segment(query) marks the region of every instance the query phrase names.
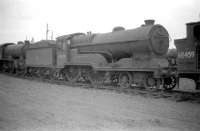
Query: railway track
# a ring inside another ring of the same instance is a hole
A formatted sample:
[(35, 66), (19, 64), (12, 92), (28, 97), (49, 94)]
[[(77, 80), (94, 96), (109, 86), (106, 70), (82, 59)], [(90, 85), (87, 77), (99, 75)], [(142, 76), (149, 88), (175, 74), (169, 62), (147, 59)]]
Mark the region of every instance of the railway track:
[(99, 90), (103, 90), (112, 91), (121, 94), (134, 95), (138, 95), (149, 98), (160, 99), (166, 99), (178, 102), (185, 102), (198, 103), (200, 104), (200, 91), (190, 92), (180, 90), (176, 90), (166, 91), (166, 90), (151, 88), (153, 89), (148, 89), (140, 87), (136, 87), (132, 86), (131, 88), (122, 88), (124, 89), (111, 85), (104, 85), (96, 87), (94, 87), (91, 85), (92, 84), (79, 82), (75, 83), (71, 83), (67, 81), (59, 80), (41, 79), (42, 78), (31, 77), (13, 74), (7, 73), (2, 73), (4, 74), (13, 77), (24, 79), (31, 80), (53, 84), (63, 85), (81, 88), (87, 88)]

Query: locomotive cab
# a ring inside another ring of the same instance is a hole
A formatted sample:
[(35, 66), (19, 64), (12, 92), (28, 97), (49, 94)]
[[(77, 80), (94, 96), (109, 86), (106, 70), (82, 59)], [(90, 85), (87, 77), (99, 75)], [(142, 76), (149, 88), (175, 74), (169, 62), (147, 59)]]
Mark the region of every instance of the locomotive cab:
[(197, 59), (196, 57), (197, 65), (197, 69), (199, 73), (200, 69), (200, 22), (198, 25), (194, 26), (194, 31), (193, 32), (194, 38), (196, 45), (196, 55)]
[[(200, 75), (200, 21), (198, 24), (194, 26), (194, 37), (196, 45), (196, 59), (197, 71)], [(196, 89), (200, 89), (200, 76), (199, 74), (195, 80), (196, 80)]]

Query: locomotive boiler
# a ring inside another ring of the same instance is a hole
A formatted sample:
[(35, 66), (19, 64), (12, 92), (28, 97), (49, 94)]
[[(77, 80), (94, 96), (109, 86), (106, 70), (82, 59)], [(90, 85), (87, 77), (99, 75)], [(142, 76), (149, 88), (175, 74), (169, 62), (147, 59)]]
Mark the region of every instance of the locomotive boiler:
[[(154, 25), (154, 21), (152, 20), (147, 20), (145, 25), (142, 25), (142, 27), (130, 30), (124, 30), (124, 28), (118, 29), (113, 29), (113, 32), (109, 33), (93, 35), (89, 36), (89, 41), (84, 41), (81, 43), (76, 44), (76, 42), (71, 46), (78, 49), (79, 47), (80, 53), (99, 53), (103, 55), (109, 61), (117, 61), (123, 58), (126, 58), (131, 57), (135, 54), (148, 55), (152, 55), (161, 56), (165, 55), (167, 51), (169, 46), (169, 42), (168, 33), (165, 28), (164, 28), (160, 25)], [(110, 58), (111, 60), (108, 59)]]

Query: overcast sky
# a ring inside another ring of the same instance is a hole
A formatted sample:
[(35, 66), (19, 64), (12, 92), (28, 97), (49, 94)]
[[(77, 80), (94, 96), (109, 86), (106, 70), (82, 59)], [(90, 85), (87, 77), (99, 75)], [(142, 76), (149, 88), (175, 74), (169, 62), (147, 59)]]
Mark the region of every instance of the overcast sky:
[(135, 28), (141, 25), (145, 19), (155, 19), (157, 23), (162, 24), (166, 28), (173, 39), (185, 37), (185, 23), (192, 22), (200, 20), (200, 0), (0, 0), (0, 43), (9, 42), (16, 42), (20, 40), (31, 39), (33, 36), (35, 41), (45, 39), (46, 23), (50, 24), (49, 25), (49, 29), (54, 31), (54, 38), (58, 36), (63, 35), (70, 33), (91, 31), (97, 33), (102, 33), (111, 31), (113, 27), (118, 26), (122, 26), (128, 29)]

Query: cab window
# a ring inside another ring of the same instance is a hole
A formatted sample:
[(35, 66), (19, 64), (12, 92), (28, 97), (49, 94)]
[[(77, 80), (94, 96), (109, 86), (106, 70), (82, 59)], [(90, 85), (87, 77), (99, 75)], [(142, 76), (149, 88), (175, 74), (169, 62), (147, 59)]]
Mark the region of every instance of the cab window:
[(194, 35), (195, 39), (200, 40), (200, 25), (198, 25), (194, 27)]

